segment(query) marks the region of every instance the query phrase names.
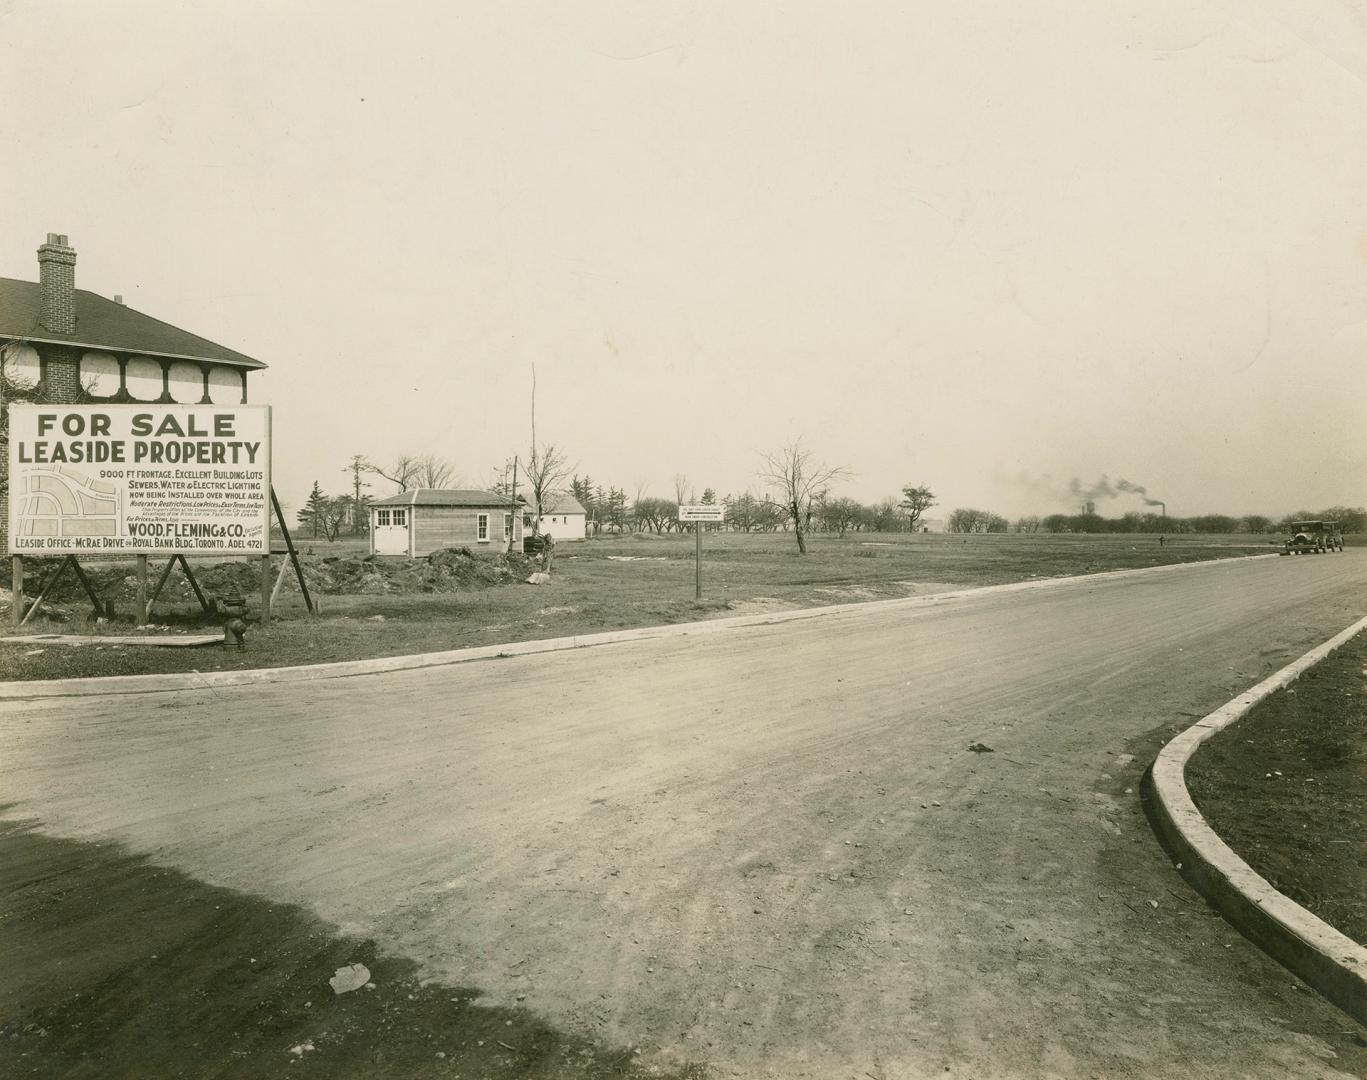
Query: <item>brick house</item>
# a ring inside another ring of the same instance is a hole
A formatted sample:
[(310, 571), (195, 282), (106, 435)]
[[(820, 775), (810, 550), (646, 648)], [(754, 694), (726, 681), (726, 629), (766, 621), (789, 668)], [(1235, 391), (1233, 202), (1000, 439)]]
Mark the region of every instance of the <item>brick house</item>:
[(39, 281), (0, 278), (0, 460), (4, 480), (0, 492), (0, 545), (5, 545), (8, 522), (8, 427), (6, 413), (10, 399), (54, 404), (115, 403), (246, 404), (248, 372), (266, 368), (262, 362), (125, 306), (118, 295), (112, 299), (75, 287), (76, 253), (63, 234), (50, 234), (38, 249)]
[(506, 549), (510, 531), (515, 530), (514, 541), (520, 541), (522, 534), (520, 515), (514, 513), (514, 502), (507, 497), (483, 491), (417, 488), (369, 504), (371, 554), (421, 556), (448, 547), (485, 548), (496, 551)]

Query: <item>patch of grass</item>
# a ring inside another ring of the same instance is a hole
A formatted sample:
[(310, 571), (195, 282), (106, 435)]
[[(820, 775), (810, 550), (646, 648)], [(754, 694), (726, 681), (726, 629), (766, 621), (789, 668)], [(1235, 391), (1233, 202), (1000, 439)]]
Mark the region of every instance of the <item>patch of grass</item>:
[(1186, 767), (1187, 784), (1200, 811), (1229, 846), (1278, 890), (1360, 943), (1367, 944), (1367, 896), (1364, 892), (1364, 843), (1367, 833), (1367, 637), (1361, 633), (1286, 689), (1270, 696), (1245, 717), (1205, 743)]
[[(323, 595), (319, 619), (307, 618), (296, 584), (288, 577), (275, 620), (249, 629), (245, 651), (212, 647), (189, 650), (6, 643), (0, 636), (0, 679), (33, 679), (282, 666), (434, 651), (681, 622), (739, 612), (896, 598), (930, 591), (1213, 559), (1270, 551), (1265, 537), (1181, 537), (1161, 547), (1149, 536), (873, 534), (810, 538), (809, 554), (799, 557), (790, 534), (706, 533), (703, 558), (704, 608), (694, 604), (694, 541), (691, 535), (610, 538), (557, 545), (551, 584), (533, 587), (522, 583), (450, 592)], [(88, 627), (78, 598), (67, 626), (31, 623), (26, 632), (129, 632), (131, 621)], [(153, 622), (179, 628), (206, 626), (196, 606), (179, 604), (154, 608)], [(331, 545), (310, 544), (317, 555), (332, 554)], [(248, 602), (255, 606), (260, 589), (244, 589)]]

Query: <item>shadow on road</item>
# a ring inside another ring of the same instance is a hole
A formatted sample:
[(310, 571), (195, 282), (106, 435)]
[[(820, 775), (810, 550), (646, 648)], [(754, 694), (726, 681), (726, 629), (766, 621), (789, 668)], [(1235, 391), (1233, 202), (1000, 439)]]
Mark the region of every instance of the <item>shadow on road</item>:
[[(112, 843), (86, 843), (42, 835), (34, 823), (0, 819), (0, 951), (7, 968), (0, 983), (0, 1074), (10, 1077), (450, 1077), (454, 1076), (628, 1078), (646, 1074), (629, 1049), (610, 1049), (553, 1029), (524, 1010), (481, 1006), (475, 989), (422, 984), (412, 961), (379, 954), (373, 942), (345, 936), (302, 909), (199, 883), (177, 871), (160, 868)], [(337, 969), (359, 963), (368, 969), (372, 986), (337, 995), (329, 983)], [(671, 1075), (697, 1078), (703, 1071), (690, 1066)]]

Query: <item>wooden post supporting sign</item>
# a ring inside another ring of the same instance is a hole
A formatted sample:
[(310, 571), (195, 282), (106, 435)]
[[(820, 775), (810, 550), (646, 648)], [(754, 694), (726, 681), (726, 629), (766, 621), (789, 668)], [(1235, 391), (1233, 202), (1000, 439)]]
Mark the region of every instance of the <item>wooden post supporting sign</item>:
[(269, 620), (271, 614), (270, 610), (271, 602), (272, 584), (270, 554), (260, 556), (260, 586), (261, 620), (264, 622)]
[[(296, 549), (294, 545), (279, 501), (272, 486), (270, 493), (270, 497), (280, 531), (285, 542), (289, 563), (293, 566), (306, 607), (310, 615), (316, 615), (316, 608), (305, 579)], [(283, 566), (280, 581), (284, 581), (284, 571)], [(280, 587), (277, 582), (276, 593)], [(269, 599), (275, 598), (273, 593)]]
[(695, 541), (695, 600), (702, 600), (702, 521), (694, 521)]
[(136, 557), (136, 591), (137, 625), (142, 626), (148, 622), (149, 613), (148, 590), (148, 555), (139, 553)]
[(12, 558), (12, 618), (13, 624), (16, 628), (21, 625), (25, 614), (24, 609), (24, 577), (23, 556), (15, 554)]
[(73, 556), (66, 556), (58, 564), (55, 570), (41, 586), (36, 597), (19, 620), (18, 625), (22, 626), (38, 611), (43, 601), (63, 575), (68, 566), (75, 561)]
[(724, 522), (724, 507), (713, 504), (679, 505), (678, 518), (680, 522), (690, 522), (694, 523), (695, 539), (695, 600), (703, 599), (702, 584), (702, 531), (704, 522)]

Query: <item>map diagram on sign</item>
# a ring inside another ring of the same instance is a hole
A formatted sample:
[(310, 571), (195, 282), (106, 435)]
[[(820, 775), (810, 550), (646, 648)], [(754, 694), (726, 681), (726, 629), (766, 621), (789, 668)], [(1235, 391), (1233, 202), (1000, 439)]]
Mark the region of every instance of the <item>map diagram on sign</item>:
[(120, 507), (117, 490), (114, 485), (91, 477), (79, 471), (56, 466), (25, 471), (25, 487), (17, 493), (20, 535), (36, 537), (96, 537), (117, 536), (120, 532)]

